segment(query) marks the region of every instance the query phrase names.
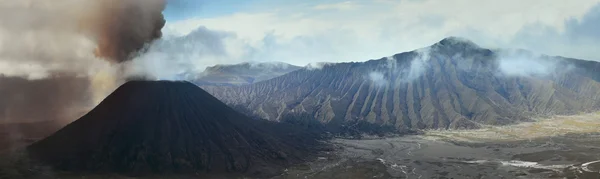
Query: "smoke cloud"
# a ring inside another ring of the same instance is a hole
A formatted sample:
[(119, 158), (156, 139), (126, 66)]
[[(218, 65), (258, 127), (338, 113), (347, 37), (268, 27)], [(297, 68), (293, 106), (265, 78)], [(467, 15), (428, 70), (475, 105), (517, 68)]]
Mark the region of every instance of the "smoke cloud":
[[(70, 72), (80, 74), (87, 74), (86, 63), (98, 63), (95, 59), (93, 52), (95, 48), (93, 40), (83, 34), (79, 33), (78, 18), (83, 15), (79, 8), (69, 6), (76, 1), (56, 1), (26, 0), (22, 1), (0, 0), (0, 73), (7, 76), (19, 76), (31, 79), (36, 79), (45, 78), (55, 71)], [(87, 4), (87, 1), (83, 2), (79, 4)]]
[[(385, 58), (387, 63), (385, 65), (386, 70), (387, 70), (391, 77), (391, 79), (399, 79), (399, 82), (404, 83), (408, 83), (413, 81), (417, 79), (424, 74), (429, 66), (428, 62), (432, 56), (430, 56), (431, 50), (430, 46), (425, 48), (418, 49), (414, 51), (416, 54), (410, 62), (409, 66), (403, 66), (399, 65), (398, 61), (403, 59), (397, 59), (393, 56)], [(372, 72), (371, 74), (369, 74), (370, 78), (374, 81), (381, 81), (379, 80), (373, 80), (379, 78), (373, 78)], [(381, 72), (376, 72), (381, 74)], [(378, 75), (374, 76), (377, 77)]]
[(105, 57), (113, 61), (122, 62), (131, 59), (132, 52), (136, 52), (142, 49), (144, 45), (162, 36), (161, 30), (165, 24), (165, 21), (162, 12), (166, 6), (165, 0), (95, 0), (93, 6), (97, 6), (91, 12), (89, 16), (85, 17), (83, 24), (84, 28), (89, 28), (89, 35), (93, 37), (97, 43), (97, 49), (96, 54), (100, 56)]
[(200, 28), (185, 36), (159, 39), (150, 44), (132, 60), (125, 63), (125, 76), (134, 77), (140, 77), (154, 80), (158, 79), (169, 80), (180, 80), (190, 78), (188, 75), (198, 74), (210, 65), (218, 63), (229, 62), (229, 63), (242, 62), (241, 54), (235, 52), (243, 51), (248, 48), (237, 41), (231, 41), (232, 35), (227, 33), (214, 31), (204, 28)]
[(161, 36), (160, 29), (166, 24), (161, 11), (165, 8), (165, 0), (57, 0), (53, 1), (39, 0), (0, 0), (0, 64), (1, 74), (8, 76), (19, 76), (31, 79), (37, 79), (44, 78), (55, 72), (68, 72), (80, 75), (92, 75), (109, 65), (100, 59), (112, 62), (121, 62), (129, 60), (133, 53), (143, 48), (145, 44)]
[(410, 68), (405, 73), (406, 75), (403, 79), (404, 82), (409, 82), (414, 80), (418, 78), (424, 74), (428, 66), (428, 62), (430, 58), (431, 48), (427, 47), (428, 48), (422, 48), (415, 51), (418, 53), (416, 57), (411, 61)]
[(388, 81), (385, 77), (383, 73), (374, 71), (375, 72), (370, 72), (368, 76), (371, 81), (376, 85), (379, 86), (385, 86), (388, 82)]
[[(428, 69), (430, 67), (428, 63), (431, 57), (431, 48), (429, 47), (414, 50), (415, 55), (409, 59), (397, 59), (393, 56), (387, 57), (384, 58), (386, 63), (378, 67), (378, 70), (371, 71), (367, 75), (367, 79), (371, 81), (378, 86), (384, 86), (393, 83), (396, 85), (398, 85), (412, 82), (422, 76)], [(403, 65), (397, 61), (402, 61), (406, 60), (410, 60), (409, 64)], [(395, 81), (400, 82), (396, 84)]]
[(113, 90), (122, 78), (122, 62), (130, 61), (148, 43), (161, 36), (161, 29), (165, 23), (162, 13), (165, 7), (166, 0), (5, 0), (0, 0), (0, 84), (2, 104), (0, 104), (1, 122), (39, 121), (48, 120), (72, 120), (81, 115), (74, 108), (91, 106)]

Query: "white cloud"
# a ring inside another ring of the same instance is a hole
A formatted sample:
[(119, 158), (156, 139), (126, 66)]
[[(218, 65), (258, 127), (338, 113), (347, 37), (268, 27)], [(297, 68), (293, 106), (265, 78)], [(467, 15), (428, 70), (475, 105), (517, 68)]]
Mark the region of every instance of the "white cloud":
[(531, 24), (522, 29), (511, 42), (517, 48), (524, 48), (550, 55), (556, 55), (600, 61), (600, 55), (597, 51), (600, 47), (600, 22), (600, 3), (586, 13), (583, 17), (578, 19), (576, 18), (570, 19), (565, 23), (564, 30), (560, 31), (550, 26), (541, 24)]
[(320, 4), (315, 6), (314, 9), (319, 10), (353, 10), (359, 7), (359, 5), (354, 2), (350, 1), (346, 1), (344, 2), (329, 4)]
[[(198, 18), (175, 22), (168, 22), (165, 33), (177, 36), (188, 34), (198, 27), (206, 27), (212, 30), (228, 32), (236, 37), (229, 39), (251, 50), (236, 51), (238, 57), (258, 61), (281, 61), (299, 65), (322, 61), (333, 62), (364, 61), (428, 46), (448, 36), (459, 36), (467, 38), (484, 47), (495, 48), (515, 47), (535, 50), (541, 53), (600, 59), (600, 54), (588, 49), (598, 49), (600, 42), (578, 42), (577, 49), (563, 40), (551, 41), (547, 40), (540, 44), (539, 37), (530, 35), (523, 38), (524, 34), (539, 31), (529, 28), (533, 25), (552, 30), (552, 35), (563, 36), (571, 31), (569, 21), (579, 22), (586, 21), (587, 14), (600, 0), (579, 0), (567, 2), (560, 0), (506, 0), (502, 1), (492, 0), (430, 0), (408, 1), (376, 0), (375, 1), (350, 1), (338, 3), (331, 3), (297, 7), (292, 4), (272, 10), (265, 10), (258, 13), (239, 12), (231, 15), (208, 18)], [(231, 61), (239, 61), (237, 57)]]
[(0, 61), (0, 76), (4, 75), (7, 76), (19, 76), (24, 77), (29, 80), (33, 80), (46, 78), (49, 74), (49, 70), (40, 64), (36, 63), (25, 64), (23, 63), (18, 63), (10, 61)]
[(145, 51), (141, 53), (130, 62), (125, 63), (126, 76), (143, 76), (148, 78), (166, 80), (181, 80), (189, 78), (199, 74), (207, 67), (216, 64), (227, 64), (238, 63), (248, 61), (246, 58), (251, 53), (246, 51), (252, 49), (245, 44), (233, 38), (236, 38), (234, 34), (214, 31), (204, 28), (199, 28), (184, 36), (178, 37), (168, 37), (155, 41), (147, 47)]
[(517, 57), (515, 58), (500, 59), (499, 63), (499, 67), (503, 74), (510, 76), (537, 76), (539, 75), (544, 76), (548, 75), (556, 68), (555, 64), (545, 61), (537, 59), (521, 58)]
[(499, 52), (498, 61), (498, 68), (502, 74), (498, 74), (499, 76), (516, 77), (523, 77), (540, 76), (545, 77), (570, 71), (575, 67), (571, 66), (567, 66), (559, 64), (559, 61), (551, 59), (545, 56), (538, 54), (534, 54), (526, 52), (519, 50), (504, 50)]
[(330, 63), (322, 62), (313, 62), (315, 63), (310, 63), (305, 66), (306, 69), (309, 70), (319, 70), (324, 69), (322, 68), (326, 66)]

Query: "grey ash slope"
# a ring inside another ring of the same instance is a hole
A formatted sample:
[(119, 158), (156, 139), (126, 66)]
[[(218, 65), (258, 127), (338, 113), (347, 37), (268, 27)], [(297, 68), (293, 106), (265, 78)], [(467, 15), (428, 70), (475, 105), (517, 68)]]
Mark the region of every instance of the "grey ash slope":
[(274, 78), (296, 70), (301, 69), (301, 67), (281, 62), (269, 62), (265, 63), (244, 63), (232, 65), (218, 65), (206, 68), (205, 70), (195, 82), (197, 85), (243, 85), (250, 84)]
[(131, 81), (120, 87), (89, 113), (50, 136), (31, 145), (27, 149), (31, 157), (59, 170), (81, 172), (138, 174), (143, 175), (156, 173), (213, 174), (235, 173), (253, 176), (267, 176), (276, 175), (287, 166), (303, 161), (310, 157), (310, 151), (319, 144), (311, 134), (304, 133), (284, 124), (250, 119), (238, 113), (190, 82), (145, 81)]
[[(416, 51), (397, 54), (390, 58), (386, 58), (359, 63), (346, 63), (330, 64), (316, 70), (303, 69), (269, 80), (241, 87), (204, 87), (208, 92), (232, 106), (242, 106), (255, 115), (271, 120), (280, 120), (288, 116), (301, 115), (309, 115), (325, 123), (354, 123), (358, 121), (365, 121), (383, 126), (393, 126), (399, 129), (431, 128), (436, 129), (476, 128), (483, 124), (505, 124), (528, 120), (535, 116), (573, 113), (598, 110), (600, 106), (600, 71), (600, 63), (566, 58), (541, 56), (539, 60), (553, 64), (555, 68), (551, 68), (549, 74), (507, 75), (501, 71), (501, 56), (504, 50), (493, 50), (482, 48), (469, 41), (457, 38), (447, 38), (427, 48), (430, 52), (428, 56)], [(377, 73), (379, 80), (369, 79), (370, 73)], [(519, 51), (516, 55), (532, 56), (529, 52)]]

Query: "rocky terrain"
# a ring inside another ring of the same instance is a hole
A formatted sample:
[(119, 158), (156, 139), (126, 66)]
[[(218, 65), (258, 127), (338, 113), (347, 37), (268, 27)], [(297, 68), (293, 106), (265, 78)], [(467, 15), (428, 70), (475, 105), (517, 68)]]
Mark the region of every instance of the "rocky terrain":
[[(16, 164), (21, 166), (23, 162), (18, 160), (6, 165), (7, 159), (0, 160), (0, 178), (21, 173), (29, 174), (27, 178), (111, 178), (120, 179), (143, 178), (212, 178), (218, 179), (233, 178), (246, 178), (303, 179), (307, 178), (318, 179), (330, 179), (399, 178), (506, 178), (539, 179), (557, 178), (578, 179), (595, 179), (600, 177), (600, 143), (598, 139), (600, 130), (597, 126), (600, 119), (600, 115), (595, 113), (539, 119), (532, 122), (502, 126), (486, 126), (476, 130), (431, 130), (421, 135), (412, 135), (385, 138), (369, 137), (362, 139), (334, 139), (327, 141), (335, 146), (334, 150), (316, 151), (315, 158), (286, 167), (280, 175), (268, 177), (251, 177), (236, 175), (207, 176), (203, 175), (182, 175), (174, 173), (134, 176), (115, 173), (64, 173), (45, 167), (41, 167), (14, 169)], [(580, 129), (575, 126), (591, 126)], [(552, 127), (553, 131), (546, 131)], [(531, 130), (533, 127), (540, 130)]]
[(206, 176), (227, 174), (245, 176), (264, 177), (278, 174), (287, 166), (311, 159), (311, 153), (319, 150), (321, 143), (316, 140), (318, 136), (298, 130), (286, 124), (252, 119), (238, 113), (190, 82), (146, 81), (131, 81), (121, 86), (89, 113), (50, 136), (27, 147), (26, 156), (39, 165), (51, 167), (53, 171), (97, 174), (123, 174), (132, 176), (162, 174), (191, 174), (195, 176)]
[(277, 121), (287, 116), (308, 115), (323, 123), (330, 124), (352, 125), (360, 121), (364, 121), (382, 126), (391, 126), (397, 129), (472, 129), (487, 125), (504, 125), (522, 121), (530, 121), (536, 117), (598, 110), (600, 106), (600, 75), (597, 71), (600, 67), (600, 63), (596, 62), (533, 54), (523, 50), (494, 50), (483, 48), (467, 40), (451, 37), (425, 48), (414, 51), (397, 54), (390, 57), (358, 63), (346, 63), (328, 64), (319, 69), (306, 69), (297, 70), (276, 78), (248, 85), (232, 87), (223, 87), (205, 86), (204, 89), (231, 106), (241, 106), (247, 109), (248, 113), (266, 119)]
[[(595, 113), (542, 119), (527, 123), (502, 126), (486, 126), (478, 130), (431, 130), (422, 135), (414, 135), (399, 137), (361, 139), (335, 139), (331, 141), (337, 146), (336, 155), (322, 154), (318, 160), (310, 162), (306, 165), (292, 168), (280, 178), (416, 178), (499, 178), (546, 179), (550, 178), (585, 179), (595, 179), (600, 177), (600, 145), (598, 124), (600, 120), (600, 115)], [(576, 128), (583, 125), (589, 125), (589, 128)]]
[(281, 62), (266, 62), (262, 63), (245, 63), (230, 65), (218, 65), (206, 68), (204, 72), (202, 72), (194, 82), (199, 85), (215, 85), (219, 86), (242, 85), (250, 84), (274, 78), (296, 70), (301, 69), (301, 67)]

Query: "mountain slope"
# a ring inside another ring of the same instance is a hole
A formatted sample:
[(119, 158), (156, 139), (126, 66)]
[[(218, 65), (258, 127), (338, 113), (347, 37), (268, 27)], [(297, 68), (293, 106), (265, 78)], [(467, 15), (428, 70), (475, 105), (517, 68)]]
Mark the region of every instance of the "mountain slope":
[(246, 86), (236, 87), (205, 87), (205, 89), (221, 100), (231, 105), (242, 106), (251, 110), (253, 114), (271, 120), (280, 120), (285, 116), (300, 114), (307, 114), (324, 123), (354, 123), (364, 121), (386, 126), (393, 126), (399, 129), (418, 128), (450, 129), (463, 128), (476, 128), (484, 124), (505, 124), (528, 120), (539, 115), (570, 114), (583, 111), (599, 110), (600, 103), (599, 63), (587, 61), (539, 55), (524, 51), (504, 50), (493, 50), (482, 48), (467, 40), (456, 38), (447, 38), (427, 48), (409, 52), (397, 54), (391, 57), (359, 63), (348, 63), (330, 64), (316, 70), (306, 69), (298, 70), (276, 78)]
[(129, 174), (166, 173), (216, 174), (225, 173), (244, 173), (255, 176), (267, 176), (274, 175), (288, 165), (305, 160), (308, 156), (308, 149), (318, 144), (312, 137), (283, 124), (250, 119), (238, 113), (196, 86), (188, 82), (146, 81), (131, 81), (120, 87), (89, 113), (47, 138), (33, 144), (27, 148), (31, 157), (60, 170), (95, 172), (113, 172)]
[(206, 68), (206, 69), (195, 82), (196, 84), (203, 85), (242, 85), (254, 83), (274, 78), (296, 70), (300, 69), (301, 67), (279, 62), (274, 62), (270, 63), (244, 63), (232, 65), (218, 65)]

